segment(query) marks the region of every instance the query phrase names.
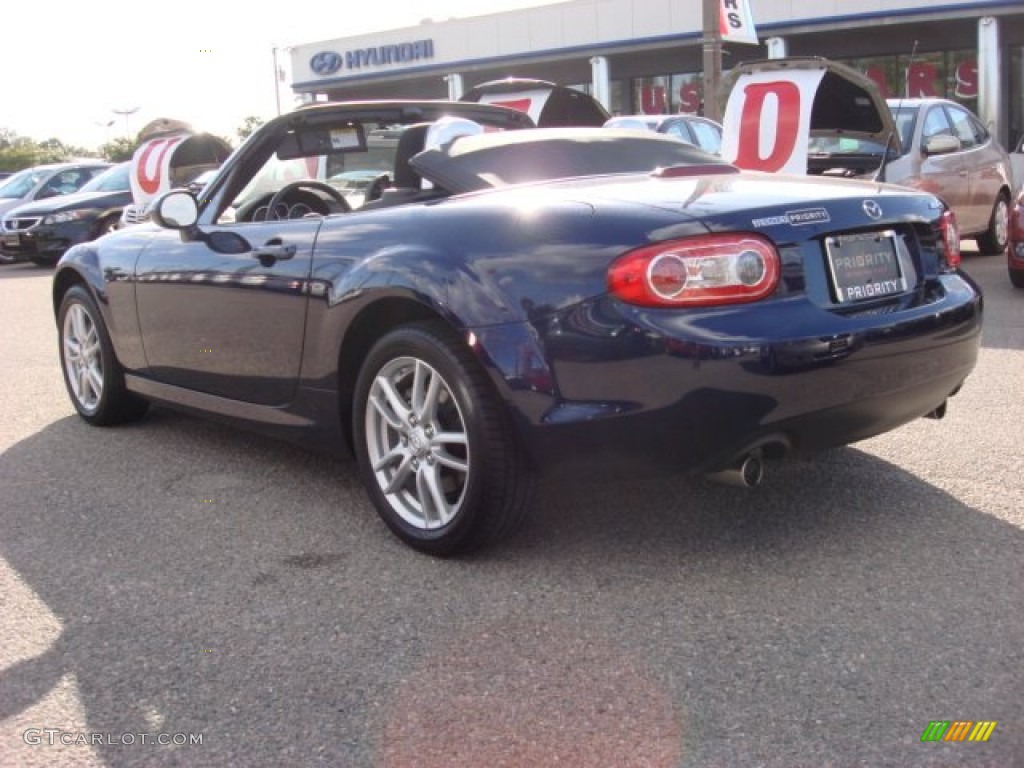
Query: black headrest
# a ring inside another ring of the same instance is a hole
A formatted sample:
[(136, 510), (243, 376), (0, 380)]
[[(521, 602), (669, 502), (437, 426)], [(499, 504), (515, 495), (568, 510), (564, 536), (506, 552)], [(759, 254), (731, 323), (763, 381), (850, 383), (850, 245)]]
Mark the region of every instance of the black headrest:
[(395, 165), (395, 170), (393, 178), (393, 186), (401, 188), (406, 187), (419, 188), (421, 183), (421, 176), (413, 170), (409, 162), (410, 158), (424, 150), (427, 131), (432, 124), (428, 122), (411, 125), (402, 132), (396, 148)]

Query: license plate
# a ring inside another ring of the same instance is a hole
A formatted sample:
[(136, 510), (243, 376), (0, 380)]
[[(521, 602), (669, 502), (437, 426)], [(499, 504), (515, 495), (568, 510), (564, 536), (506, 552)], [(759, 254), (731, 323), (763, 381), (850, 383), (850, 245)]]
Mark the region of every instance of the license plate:
[(8, 247), (17, 248), (20, 246), (20, 239), (19, 235), (7, 235), (3, 236), (0, 242), (4, 246)]
[(838, 300), (843, 303), (873, 299), (898, 294), (906, 290), (906, 280), (902, 273), (897, 252), (895, 231), (888, 230), (880, 232), (826, 237), (825, 242), (831, 276)]

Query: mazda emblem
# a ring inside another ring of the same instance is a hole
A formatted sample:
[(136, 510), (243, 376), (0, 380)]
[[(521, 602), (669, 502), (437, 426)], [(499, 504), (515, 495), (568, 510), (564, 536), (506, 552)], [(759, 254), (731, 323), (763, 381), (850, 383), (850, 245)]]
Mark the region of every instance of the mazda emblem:
[(862, 204), (862, 208), (868, 217), (874, 220), (877, 220), (881, 218), (883, 214), (881, 207), (875, 200), (865, 200)]

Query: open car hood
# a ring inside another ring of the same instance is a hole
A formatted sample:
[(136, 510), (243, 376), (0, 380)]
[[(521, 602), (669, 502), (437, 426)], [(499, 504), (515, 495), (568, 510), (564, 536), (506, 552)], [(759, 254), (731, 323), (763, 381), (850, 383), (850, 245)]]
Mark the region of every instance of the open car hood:
[[(765, 60), (740, 64), (723, 79), (723, 91), (729, 94), (723, 125), (723, 157), (741, 167), (754, 170), (806, 173), (809, 139), (849, 139), (870, 140), (890, 147), (890, 152), (899, 152), (899, 135), (890, 109), (873, 80), (850, 67), (827, 59), (814, 57)], [(776, 131), (764, 129), (774, 118)]]
[(461, 101), (491, 104), (508, 107), (527, 113), (538, 127), (601, 126), (611, 115), (596, 99), (584, 92), (547, 81), (524, 78), (508, 78), (480, 84), (472, 88), (461, 97)]

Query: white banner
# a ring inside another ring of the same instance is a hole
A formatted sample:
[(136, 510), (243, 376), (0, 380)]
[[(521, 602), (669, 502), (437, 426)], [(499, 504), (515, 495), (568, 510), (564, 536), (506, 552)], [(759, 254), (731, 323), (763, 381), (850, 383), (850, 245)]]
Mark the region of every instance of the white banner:
[(515, 109), (528, 114), (535, 123), (539, 123), (541, 113), (551, 93), (550, 89), (536, 89), (514, 92), (484, 93), (478, 103), (495, 105)]
[(743, 169), (804, 175), (807, 171), (807, 160), (812, 108), (817, 90), (826, 70), (822, 68), (810, 70), (772, 70), (742, 74), (737, 79), (730, 93), (723, 120), (722, 158)]
[(158, 196), (171, 189), (171, 161), (177, 146), (190, 135), (184, 132), (175, 135), (147, 140), (137, 148), (133, 156), (129, 180), (134, 202), (139, 205), (148, 204)]
[(720, 0), (720, 33), (723, 40), (728, 42), (758, 45), (759, 44), (749, 0)]

